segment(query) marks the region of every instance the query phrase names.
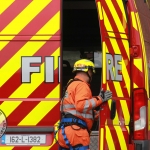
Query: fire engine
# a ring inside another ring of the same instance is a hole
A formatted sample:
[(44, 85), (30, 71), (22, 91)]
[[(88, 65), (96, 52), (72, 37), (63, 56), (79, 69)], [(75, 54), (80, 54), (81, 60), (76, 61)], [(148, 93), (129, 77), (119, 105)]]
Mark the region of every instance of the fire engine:
[(149, 26), (150, 22), (150, 1), (138, 0), (80, 0), (76, 1), (70, 0), (0, 0), (0, 122), (0, 150), (57, 150), (59, 146), (54, 137), (55, 130), (60, 120), (60, 102), (63, 88), (69, 79), (73, 78), (72, 69), (74, 62), (81, 58), (86, 58), (92, 60), (96, 66), (96, 73), (91, 84), (91, 88), (93, 95), (98, 95), (101, 88), (113, 91), (113, 98), (100, 106), (100, 114), (99, 121), (95, 122), (92, 128), (93, 133), (97, 133), (96, 137), (97, 143), (93, 145), (91, 141), (90, 149), (94, 150), (94, 146), (97, 144), (96, 150), (150, 150), (150, 111), (149, 88), (148, 50), (150, 47), (150, 30)]

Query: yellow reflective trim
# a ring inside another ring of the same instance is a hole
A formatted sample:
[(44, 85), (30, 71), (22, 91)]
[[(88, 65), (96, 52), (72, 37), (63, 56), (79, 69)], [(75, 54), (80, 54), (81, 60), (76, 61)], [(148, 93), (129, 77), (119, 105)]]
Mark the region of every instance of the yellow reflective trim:
[(136, 17), (139, 29), (140, 37), (142, 46), (142, 50), (143, 54), (142, 52), (143, 56), (144, 68), (145, 82), (145, 87), (147, 92), (148, 98), (149, 96), (149, 88), (148, 73), (148, 67), (147, 62), (146, 51), (144, 41), (142, 30), (142, 28), (140, 22), (139, 16), (137, 12), (136, 15), (135, 13)]
[(131, 12), (131, 14), (132, 24), (135, 29), (138, 30), (136, 21), (135, 17), (135, 13), (133, 12)]
[(130, 119), (130, 115), (129, 111), (126, 100), (120, 100), (121, 107), (123, 114), (125, 122), (125, 125), (129, 125)]
[(142, 65), (142, 59), (140, 58), (138, 59), (134, 59), (134, 65), (142, 72), (143, 72)]
[(103, 72), (103, 78), (102, 76), (103, 80), (103, 84), (106, 84), (106, 51), (107, 47), (105, 42), (103, 42), (102, 45), (102, 50), (103, 48), (102, 53), (102, 57), (103, 55), (102, 60), (102, 65), (103, 67), (102, 66)]
[(102, 127), (100, 130), (100, 150), (103, 150), (104, 146), (104, 129)]
[(0, 15), (12, 4), (15, 0), (1, 0), (0, 3)]
[[(112, 14), (112, 16), (114, 20), (119, 31), (119, 32), (124, 33), (125, 33), (125, 30), (121, 21), (114, 6), (112, 2), (113, 1), (107, 0), (106, 1), (106, 3), (109, 9)], [(105, 19), (104, 18), (104, 20), (105, 20)]]
[(115, 146), (113, 140), (110, 130), (108, 126), (105, 126), (106, 132), (106, 139), (109, 150), (115, 150)]
[(124, 137), (123, 132), (120, 126), (114, 126), (115, 129), (118, 137), (119, 142), (121, 149), (122, 150), (128, 150), (127, 147), (126, 142)]
[[(35, 54), (46, 42), (47, 41), (30, 41), (26, 43), (12, 58), (0, 69), (0, 78), (3, 80), (0, 80), (0, 88), (21, 66), (21, 56), (31, 56)], [(47, 30), (47, 26), (51, 23), (51, 24), (55, 24), (59, 23), (59, 17), (58, 19), (59, 13), (59, 12), (51, 18), (50, 21), (47, 22), (38, 33), (42, 31), (45, 31), (45, 27)], [(49, 29), (51, 33), (55, 34), (59, 29), (59, 27), (61, 26), (57, 25), (54, 27)], [(47, 36), (47, 40), (51, 38), (53, 36)], [(31, 39), (31, 40), (34, 39), (34, 35)], [(57, 66), (58, 62), (57, 63), (55, 62)], [(9, 69), (9, 74), (8, 72)]]
[[(38, 73), (32, 73), (31, 76), (31, 83), (29, 84), (23, 83), (11, 94), (10, 98), (25, 98), (29, 96), (44, 80), (44, 63), (42, 63), (42, 65), (40, 67), (41, 70), (40, 71), (42, 72)], [(50, 56), (54, 56), (57, 58), (53, 58), (58, 61), (58, 53), (60, 52), (60, 48), (59, 48)], [(54, 67), (55, 70), (57, 66), (58, 68), (58, 62), (57, 62)], [(26, 90), (27, 89), (29, 90)]]
[(101, 20), (103, 20), (102, 9), (101, 10), (102, 7), (100, 2), (98, 0), (97, 4), (99, 16), (100, 21)]
[(27, 125), (35, 125), (39, 123), (46, 114), (52, 110), (59, 101), (42, 101), (26, 116), (18, 125), (18, 126)]
[(121, 82), (113, 81), (115, 89), (116, 92), (118, 97), (123, 97), (122, 89), (120, 83)]
[(45, 97), (48, 98), (60, 98), (60, 84), (59, 84)]
[[(15, 35), (19, 33), (24, 27), (44, 9), (52, 0), (42, 0), (44, 1), (38, 0), (32, 0), (32, 1), (18, 16), (12, 20), (12, 22), (7, 25), (0, 33), (0, 35), (8, 34), (11, 35), (9, 34)], [(5, 43), (5, 45), (3, 43), (3, 48), (0, 44), (0, 48), (3, 49), (4, 47), (5, 46), (9, 43), (9, 41)], [(10, 39), (8, 40), (11, 40), (16, 36), (10, 36)]]
[(19, 105), (23, 102), (21, 101), (4, 101), (0, 106), (0, 108), (4, 113), (6, 116), (7, 118)]
[(128, 60), (126, 61), (122, 59), (122, 73), (126, 86), (129, 96), (130, 96), (130, 79), (127, 69), (126, 65), (127, 67), (128, 64), (126, 63), (129, 63)]

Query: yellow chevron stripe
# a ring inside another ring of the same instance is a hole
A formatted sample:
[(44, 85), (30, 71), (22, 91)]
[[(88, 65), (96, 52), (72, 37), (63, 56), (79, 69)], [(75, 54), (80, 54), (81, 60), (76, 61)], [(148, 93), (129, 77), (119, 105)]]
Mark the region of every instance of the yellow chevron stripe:
[(115, 89), (116, 92), (118, 97), (123, 97), (122, 89), (120, 83), (115, 81), (113, 81), (113, 82)]
[(149, 98), (149, 88), (148, 73), (148, 69), (147, 62), (146, 51), (144, 41), (142, 30), (142, 28), (140, 22), (139, 16), (137, 12), (136, 15), (136, 17), (139, 29), (140, 37), (142, 46), (143, 58), (144, 64), (144, 68), (145, 82), (145, 87)]
[(13, 150), (14, 147), (10, 146), (0, 146), (0, 149), (3, 150)]
[[(104, 23), (107, 30), (108, 31), (113, 31), (113, 29), (106, 14), (105, 10), (103, 8), (103, 13), (105, 20), (104, 18)], [(112, 45), (114, 50), (116, 50), (116, 54), (121, 54), (119, 47), (117, 43), (116, 39), (112, 38), (110, 38), (110, 41)], [(127, 41), (123, 39), (122, 38), (122, 42), (126, 51), (129, 61), (130, 59), (129, 49), (129, 45), (128, 41)], [(108, 32), (109, 36), (111, 36), (115, 37), (115, 34), (111, 32)], [(120, 34), (121, 37), (124, 38), (126, 37), (127, 40), (127, 36), (124, 34)], [(124, 31), (123, 33), (125, 33)]]
[(98, 11), (99, 15), (99, 19), (102, 20), (103, 20), (102, 9), (101, 10), (102, 7), (100, 2), (97, 2)]
[(48, 98), (60, 98), (60, 84), (59, 84), (45, 97)]
[(125, 21), (127, 24), (127, 20), (125, 11), (124, 6), (122, 1), (117, 1), (119, 0), (115, 1), (117, 2), (119, 7), (120, 7), (122, 13)]
[[(31, 150), (49, 150), (56, 142), (54, 138), (52, 145), (48, 146), (35, 146), (30, 149)], [(58, 124), (59, 120), (55, 123), (54, 127), (55, 126)], [(58, 137), (57, 135), (56, 138)]]
[(129, 134), (130, 133), (129, 128), (129, 126), (126, 126), (128, 133)]
[(21, 101), (4, 101), (0, 106), (0, 108), (5, 114), (7, 118), (19, 105), (23, 102)]
[(133, 82), (133, 87), (136, 88), (138, 88), (138, 86), (134, 83)]
[(148, 100), (148, 131), (150, 131), (150, 100)]
[(12, 4), (15, 0), (1, 0), (0, 3), (0, 15)]
[[(42, 41), (38, 42), (34, 41), (30, 41), (26, 43), (12, 58), (0, 69), (0, 78), (4, 80), (0, 80), (0, 87), (17, 71), (21, 66), (20, 67), (21, 63), (21, 56), (31, 56), (35, 54), (46, 42), (47, 41)], [(60, 23), (59, 25), (60, 19), (60, 12), (57, 13), (57, 14), (52, 17), (52, 19), (51, 19), (43, 26), (39, 32), (36, 33), (41, 33), (43, 30), (45, 33), (45, 29), (49, 29), (48, 28), (51, 24), (56, 26), (53, 26), (53, 28), (49, 28), (50, 32), (54, 34), (60, 29)], [(47, 40), (51, 38), (53, 36), (47, 36)], [(34, 35), (33, 37), (30, 39), (34, 39)], [(9, 69), (9, 74), (8, 72)]]
[(135, 17), (135, 13), (133, 12), (131, 12), (132, 25), (136, 30), (138, 30), (136, 21)]
[(138, 59), (134, 59), (134, 65), (142, 72), (143, 72), (142, 65), (142, 59), (140, 58)]
[(106, 60), (106, 48), (107, 50), (106, 43), (104, 41), (102, 44), (103, 48), (102, 53), (103, 57), (102, 58), (102, 64), (103, 68), (102, 66), (103, 72), (103, 84), (106, 84), (106, 62), (105, 64)]
[(127, 92), (128, 90), (128, 94), (130, 97), (130, 79), (126, 66), (128, 64), (125, 64), (129, 62), (126, 62), (123, 58), (122, 60), (122, 73), (124, 80), (126, 84)]
[(106, 139), (109, 150), (115, 150), (115, 146), (113, 140), (110, 130), (108, 126), (105, 126), (106, 132)]
[[(109, 9), (112, 14), (112, 16), (114, 20), (119, 31), (119, 32), (124, 33), (125, 33), (125, 28), (124, 30), (123, 25), (120, 19), (114, 6), (112, 2), (113, 1), (107, 0), (106, 1), (106, 3)], [(123, 12), (124, 12), (124, 11), (123, 10)]]
[[(113, 31), (112, 27), (110, 23), (106, 14), (105, 10), (103, 8), (103, 12), (105, 13), (103, 13), (105, 20), (104, 18), (104, 23), (107, 30), (108, 31)], [(110, 38), (110, 41), (114, 49), (115, 51), (116, 49), (116, 54), (121, 54), (119, 47), (117, 43), (116, 39), (112, 38)], [(112, 35), (115, 37), (115, 34), (113, 33), (108, 32), (109, 36)]]
[(104, 146), (104, 129), (102, 127), (100, 130), (100, 150), (103, 150)]
[[(42, 0), (44, 1), (38, 0), (33, 0), (17, 17), (9, 24), (0, 32), (0, 35), (9, 34), (9, 35), (11, 34), (14, 36), (8, 36), (11, 38), (8, 40), (12, 40), (15, 36), (14, 35), (18, 34), (26, 25), (46, 7), (52, 0)], [(0, 46), (0, 50), (4, 48), (9, 42), (10, 41), (3, 43), (3, 47), (1, 44)], [(2, 38), (1, 36), (0, 38)]]
[[(113, 120), (113, 125), (119, 125), (120, 122), (119, 121), (118, 112), (116, 110), (116, 114), (114, 119)], [(111, 109), (111, 104), (112, 100), (110, 100), (108, 101), (109, 109)], [(110, 90), (108, 83), (107, 84), (107, 90)], [(107, 122), (105, 122), (105, 124), (106, 126)]]
[(121, 150), (128, 150), (127, 147), (126, 142), (124, 136), (122, 132), (122, 130), (120, 126), (114, 126), (115, 129), (117, 134), (118, 138), (120, 144)]
[(18, 125), (18, 126), (27, 125), (34, 125), (38, 124), (45, 115), (54, 108), (54, 106), (60, 101), (42, 101), (26, 116)]
[[(29, 84), (24, 83), (19, 86), (18, 89), (11, 94), (10, 98), (25, 98), (29, 96), (44, 80), (44, 63), (42, 63), (41, 67), (40, 65), (41, 72), (39, 73), (33, 73), (31, 76), (32, 82)], [(54, 56), (56, 58), (54, 58), (57, 62), (53, 62), (55, 63), (54, 68), (54, 69), (58, 68), (58, 56), (60, 55), (60, 48), (59, 48), (50, 56)], [(26, 90), (27, 89), (29, 90)]]
[[(124, 60), (123, 63), (122, 63), (125, 69), (123, 70), (122, 71), (123, 76), (124, 76), (126, 77), (124, 77), (126, 84), (127, 82), (127, 88), (129, 96), (130, 94), (130, 79), (125, 65), (124, 64)], [(121, 54), (120, 49), (117, 43), (116, 39), (110, 38), (110, 41), (113, 48), (115, 52), (115, 54)], [(104, 18), (104, 23), (107, 29), (107, 27), (108, 27), (107, 31), (108, 29), (112, 30), (112, 28), (107, 16), (104, 10), (104, 16), (105, 20)], [(124, 46), (125, 46), (127, 50), (129, 50), (129, 46), (127, 41), (123, 40), (121, 41), (124, 41)], [(119, 89), (120, 89), (122, 88), (117, 84), (120, 84), (118, 83), (113, 82), (114, 84), (115, 86), (116, 84), (116, 88), (119, 87), (120, 87)], [(119, 93), (116, 94), (123, 95), (122, 93), (122, 89), (121, 92), (119, 90), (115, 90)], [(128, 57), (131, 57), (129, 55), (129, 51), (127, 54), (128, 54)], [(126, 76), (124, 75), (128, 75)]]
[(129, 125), (130, 117), (129, 109), (128, 108), (126, 100), (120, 100), (121, 107), (123, 114), (125, 122), (125, 125)]

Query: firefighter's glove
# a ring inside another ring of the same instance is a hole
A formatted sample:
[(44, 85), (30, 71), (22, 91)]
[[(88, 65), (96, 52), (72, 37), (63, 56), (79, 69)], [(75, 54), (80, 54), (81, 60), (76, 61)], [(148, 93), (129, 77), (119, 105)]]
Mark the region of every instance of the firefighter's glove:
[(101, 97), (102, 101), (103, 102), (107, 101), (112, 98), (112, 92), (108, 90), (104, 91), (102, 89), (99, 95)]

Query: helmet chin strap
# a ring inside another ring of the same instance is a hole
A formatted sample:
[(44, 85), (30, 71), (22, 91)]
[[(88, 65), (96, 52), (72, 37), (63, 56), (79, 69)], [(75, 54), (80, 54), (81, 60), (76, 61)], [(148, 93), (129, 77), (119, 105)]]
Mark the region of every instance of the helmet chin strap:
[(88, 72), (85, 73), (88, 75), (89, 79), (89, 83), (91, 83), (92, 79), (92, 78), (89, 74)]

